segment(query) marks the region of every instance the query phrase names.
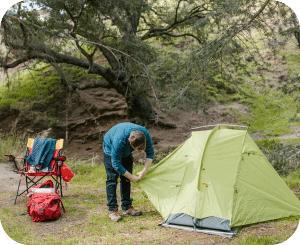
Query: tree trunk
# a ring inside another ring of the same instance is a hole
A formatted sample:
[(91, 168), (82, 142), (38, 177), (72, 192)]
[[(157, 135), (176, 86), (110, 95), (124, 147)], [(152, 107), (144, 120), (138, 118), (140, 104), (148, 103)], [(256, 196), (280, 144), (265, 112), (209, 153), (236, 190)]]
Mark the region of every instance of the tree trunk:
[(300, 31), (296, 31), (295, 30), (294, 35), (298, 43), (298, 47), (300, 48)]
[[(120, 80), (114, 81), (103, 80), (101, 81), (91, 81), (90, 83), (82, 84), (77, 83), (72, 85), (72, 90), (78, 89), (83, 90), (91, 88), (97, 88), (101, 87), (108, 88), (113, 88), (120, 94), (125, 97), (128, 109), (128, 114), (131, 119), (132, 117), (132, 122), (142, 125), (146, 127), (150, 124), (158, 125), (167, 128), (176, 128), (176, 125), (164, 122), (159, 118), (156, 112), (150, 102), (147, 98), (146, 94), (138, 92), (138, 86), (134, 84), (127, 85), (129, 84)], [(65, 85), (69, 83), (68, 81), (62, 81), (61, 83)], [(66, 78), (65, 76), (61, 76), (61, 80), (65, 80)]]
[(299, 22), (297, 17), (295, 13), (293, 13), (292, 16), (293, 23), (295, 28), (298, 28), (294, 31), (294, 35), (298, 43), (298, 47), (300, 48), (300, 35), (299, 26)]
[(138, 85), (134, 83), (129, 85), (127, 82), (120, 82), (118, 79), (117, 82), (112, 82), (113, 86), (117, 92), (125, 97), (127, 104), (129, 117), (133, 118), (132, 122), (142, 125), (146, 127), (149, 123), (152, 124), (161, 126), (167, 128), (176, 128), (177, 125), (164, 122), (161, 120), (148, 99), (146, 93), (141, 93), (139, 88), (138, 90)]

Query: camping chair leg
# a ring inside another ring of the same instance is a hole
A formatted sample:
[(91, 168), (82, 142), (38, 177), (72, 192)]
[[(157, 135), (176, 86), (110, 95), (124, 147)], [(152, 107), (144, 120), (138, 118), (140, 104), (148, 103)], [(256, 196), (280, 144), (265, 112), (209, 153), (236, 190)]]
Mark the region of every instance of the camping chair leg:
[(25, 175), (26, 179), (26, 189), (28, 195), (28, 177), (26, 176)]
[(57, 167), (56, 183), (55, 187), (56, 189), (60, 189), (60, 194), (61, 198), (63, 196), (62, 191), (62, 185), (61, 181), (62, 183), (61, 178), (62, 180), (61, 171), (61, 167), (62, 163), (60, 162), (58, 162)]
[(53, 187), (57, 190), (59, 190), (59, 183), (58, 178), (59, 178), (57, 173), (56, 178), (52, 177), (55, 181), (55, 186)]
[(22, 173), (20, 179), (18, 186), (16, 196), (14, 202), (14, 204), (16, 204), (17, 196), (18, 198), (19, 189), (22, 178)]
[(63, 197), (62, 188), (62, 178), (60, 174), (60, 187), (61, 197)]

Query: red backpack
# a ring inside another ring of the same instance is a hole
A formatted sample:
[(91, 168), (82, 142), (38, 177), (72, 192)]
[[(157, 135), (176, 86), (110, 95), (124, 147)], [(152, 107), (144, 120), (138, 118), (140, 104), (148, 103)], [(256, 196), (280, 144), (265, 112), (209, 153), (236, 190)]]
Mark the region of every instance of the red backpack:
[(62, 202), (58, 194), (56, 193), (34, 193), (29, 197), (29, 201), (27, 205), (28, 212), (31, 217), (32, 215), (32, 221), (34, 222), (48, 220), (54, 219), (58, 219), (61, 215), (61, 211), (60, 204), (63, 209), (64, 213), (66, 213)]

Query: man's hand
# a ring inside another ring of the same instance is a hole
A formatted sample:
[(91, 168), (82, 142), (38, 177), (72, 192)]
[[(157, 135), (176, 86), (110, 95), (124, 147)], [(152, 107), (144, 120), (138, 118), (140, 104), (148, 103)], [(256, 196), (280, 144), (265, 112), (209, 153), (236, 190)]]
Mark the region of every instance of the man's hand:
[(134, 183), (140, 180), (140, 178), (134, 175), (131, 175), (130, 180), (133, 184)]
[(139, 180), (142, 180), (145, 176), (152, 162), (152, 159), (148, 158), (146, 158), (144, 168), (143, 170), (137, 173), (139, 177)]
[(130, 181), (134, 183), (140, 180), (139, 177), (138, 177), (134, 175), (133, 175), (127, 171), (126, 171), (124, 175), (124, 176), (130, 180)]
[(143, 169), (143, 170), (137, 173), (139, 177), (139, 180), (143, 179), (145, 177), (147, 170)]

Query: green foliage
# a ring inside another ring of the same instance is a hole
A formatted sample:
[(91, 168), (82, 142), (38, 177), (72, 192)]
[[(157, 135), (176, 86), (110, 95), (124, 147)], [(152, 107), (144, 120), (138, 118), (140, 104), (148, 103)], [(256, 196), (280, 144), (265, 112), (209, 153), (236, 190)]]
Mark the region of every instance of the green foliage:
[(63, 65), (62, 67), (69, 81), (73, 83), (79, 83), (86, 79), (87, 80), (89, 79), (94, 80), (92, 79), (97, 80), (101, 79), (101, 76), (93, 74), (89, 74), (84, 71), (85, 70), (79, 67), (68, 65)]
[[(53, 50), (69, 57), (69, 65), (59, 64), (69, 80), (75, 83), (90, 79), (104, 79), (99, 75), (93, 75), (83, 70), (77, 62), (71, 66), (72, 57), (84, 59), (86, 63), (92, 61), (85, 58), (94, 53), (93, 62), (102, 66), (103, 70), (111, 69), (111, 61), (106, 57), (113, 54), (121, 68), (116, 72), (126, 72), (126, 78), (132, 78), (128, 83), (129, 87), (134, 87), (134, 92), (126, 93), (129, 108), (134, 108), (136, 94), (150, 97), (152, 82), (158, 98), (168, 103), (169, 107), (178, 106), (185, 102), (195, 109), (202, 109), (206, 114), (208, 102), (218, 101), (224, 104), (234, 100), (248, 105), (252, 113), (252, 118), (240, 115), (241, 121), (251, 125), (250, 131), (263, 131), (267, 135), (281, 135), (290, 132), (291, 126), (299, 126), (300, 118), (296, 97), (300, 97), (294, 90), (298, 89), (299, 51), (295, 51), (295, 47), (287, 51), (282, 49), (292, 34), (293, 17), (291, 12), (282, 4), (272, 0), (261, 15), (244, 28), (244, 26), (262, 4), (242, 0), (224, 1), (220, 0), (199, 2), (195, 0), (185, 1), (171, 1), (105, 0), (101, 1), (63, 0), (36, 0), (30, 2), (33, 9), (22, 9), (18, 12), (18, 4), (12, 7), (8, 14), (21, 17), (27, 21), (29, 43), (39, 46), (44, 44)], [(24, 107), (24, 103), (32, 103), (34, 109), (41, 111), (47, 109), (48, 116), (55, 116), (55, 112), (48, 109), (53, 97), (54, 91), (60, 89), (58, 73), (48, 70), (47, 77), (42, 79), (38, 73), (27, 74), (25, 79), (11, 84), (9, 90), (0, 87), (0, 106), (13, 105)], [(291, 79), (282, 83), (278, 92), (270, 92), (275, 84), (269, 84), (269, 72), (274, 72), (266, 54), (272, 51), (276, 52), (281, 48), (280, 55), (285, 56)], [(8, 18), (7, 38), (14, 44), (24, 45), (23, 33), (19, 23)], [(106, 45), (108, 49), (89, 43), (77, 42), (59, 38), (63, 32), (68, 37)], [(14, 57), (22, 57), (24, 51), (12, 50), (15, 52), (1, 52), (2, 56), (16, 52)], [(44, 119), (51, 125), (55, 124), (55, 119)], [(13, 45), (7, 45), (7, 51)], [(48, 14), (40, 16), (43, 11)], [(47, 79), (46, 85), (43, 80)]]

